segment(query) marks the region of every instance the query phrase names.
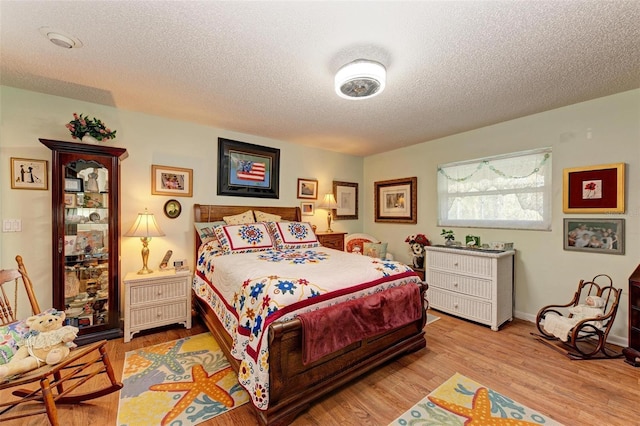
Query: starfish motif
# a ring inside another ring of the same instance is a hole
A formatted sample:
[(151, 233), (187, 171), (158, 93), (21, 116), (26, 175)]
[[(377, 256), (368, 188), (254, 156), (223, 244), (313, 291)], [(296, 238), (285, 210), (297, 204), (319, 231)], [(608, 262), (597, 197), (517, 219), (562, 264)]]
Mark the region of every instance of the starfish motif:
[(477, 389), (472, 402), (472, 409), (462, 406), (437, 398), (429, 396), (428, 398), (431, 402), (448, 411), (467, 418), (464, 424), (466, 426), (516, 426), (535, 425), (537, 424), (517, 419), (510, 419), (499, 417), (491, 417), (491, 401), (489, 397), (489, 391), (482, 387)]
[(184, 369), (180, 363), (181, 359), (201, 354), (207, 353), (207, 350), (194, 351), (183, 353), (179, 353), (182, 347), (183, 342), (181, 341), (174, 345), (171, 341), (172, 347), (162, 346), (154, 347), (150, 349), (142, 351), (136, 354), (150, 361), (150, 364), (146, 366), (144, 371), (131, 377), (131, 379), (137, 380), (145, 375), (158, 369), (164, 364), (169, 370), (175, 374), (184, 374)]
[(187, 382), (179, 382), (156, 384), (148, 388), (153, 391), (160, 391), (177, 392), (188, 391), (162, 420), (162, 425), (170, 424), (181, 413), (188, 408), (195, 399), (202, 393), (206, 394), (212, 399), (221, 403), (230, 408), (234, 406), (234, 400), (226, 390), (217, 385), (217, 382), (223, 379), (227, 374), (231, 374), (233, 369), (229, 366), (209, 376), (202, 365), (193, 365), (192, 372), (193, 381)]

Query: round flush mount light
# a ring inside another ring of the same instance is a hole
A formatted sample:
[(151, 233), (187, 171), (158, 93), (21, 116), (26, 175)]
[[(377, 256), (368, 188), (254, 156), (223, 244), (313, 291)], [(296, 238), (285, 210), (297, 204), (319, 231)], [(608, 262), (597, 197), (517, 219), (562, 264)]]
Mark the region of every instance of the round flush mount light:
[(78, 48), (83, 46), (82, 42), (78, 39), (74, 37), (53, 29), (49, 27), (41, 27), (39, 30), (42, 35), (46, 37), (50, 41), (57, 46), (67, 49)]
[(380, 94), (385, 89), (386, 69), (382, 64), (370, 60), (360, 59), (345, 65), (338, 70), (335, 77), (335, 89), (337, 94), (341, 97), (348, 99), (366, 99)]

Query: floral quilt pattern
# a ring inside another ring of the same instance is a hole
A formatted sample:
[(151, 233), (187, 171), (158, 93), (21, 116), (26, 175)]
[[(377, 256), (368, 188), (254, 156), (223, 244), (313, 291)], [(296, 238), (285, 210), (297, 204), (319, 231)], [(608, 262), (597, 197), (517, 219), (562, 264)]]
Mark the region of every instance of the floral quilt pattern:
[[(201, 248), (198, 258), (198, 271), (194, 280), (195, 293), (207, 302), (233, 338), (232, 355), (241, 362), (238, 377), (240, 384), (248, 391), (255, 406), (261, 410), (269, 407), (269, 350), (266, 330), (272, 322), (291, 320), (301, 313), (369, 295), (393, 287), (421, 281), (408, 266), (395, 262), (355, 255), (325, 248), (274, 250), (238, 255), (223, 254), (214, 246)], [(229, 270), (238, 271), (233, 289), (221, 278), (229, 274)], [(356, 268), (344, 267), (351, 262), (356, 262), (360, 265)]]

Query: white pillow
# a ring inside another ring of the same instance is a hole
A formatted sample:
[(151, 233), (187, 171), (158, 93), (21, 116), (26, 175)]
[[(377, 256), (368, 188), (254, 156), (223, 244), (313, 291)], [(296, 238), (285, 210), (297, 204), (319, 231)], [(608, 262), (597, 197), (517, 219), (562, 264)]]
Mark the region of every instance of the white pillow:
[(277, 222), (281, 221), (281, 216), (279, 215), (272, 214), (255, 210), (257, 211), (254, 211), (256, 222)]
[(289, 249), (312, 248), (321, 246), (310, 224), (306, 222), (268, 222), (269, 228), (271, 231), (275, 240), (275, 248), (280, 250)]
[(254, 215), (252, 210), (249, 210), (243, 213), (235, 215), (222, 217), (227, 225), (237, 225), (251, 223), (255, 223)]
[(268, 250), (273, 248), (273, 241), (270, 233), (265, 223), (251, 223), (239, 225), (219, 225), (213, 228), (220, 244), (222, 251), (226, 253), (245, 253)]

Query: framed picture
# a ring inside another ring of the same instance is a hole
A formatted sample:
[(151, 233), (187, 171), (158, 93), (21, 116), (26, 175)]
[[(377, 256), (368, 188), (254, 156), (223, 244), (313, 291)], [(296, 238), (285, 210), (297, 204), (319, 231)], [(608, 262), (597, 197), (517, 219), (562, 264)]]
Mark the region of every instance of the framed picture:
[(302, 199), (312, 199), (317, 200), (318, 190), (318, 181), (311, 179), (302, 179), (298, 178), (297, 191), (297, 198)]
[(166, 202), (164, 206), (164, 212), (167, 217), (171, 219), (174, 219), (178, 217), (181, 213), (182, 208), (180, 203), (176, 200), (172, 199)]
[(82, 202), (81, 207), (92, 208), (99, 208), (104, 207), (103, 202), (103, 197), (101, 193), (85, 193)]
[(570, 218), (564, 218), (564, 250), (570, 250), (597, 253), (614, 254), (623, 255), (625, 243), (624, 225), (625, 219), (616, 219), (604, 218), (600, 219)]
[(563, 169), (563, 212), (568, 213), (625, 213), (625, 163), (617, 163), (595, 166)]
[(193, 170), (191, 169), (156, 165), (152, 165), (152, 195), (167, 195), (191, 197), (193, 193)]
[(65, 189), (64, 187), (65, 192), (82, 192), (83, 190), (83, 180), (80, 178), (65, 178)]
[(315, 212), (315, 203), (313, 202), (301, 202), (300, 204), (302, 217), (303, 216), (313, 216)]
[(268, 198), (279, 198), (279, 172), (280, 150), (275, 148), (266, 147), (222, 138), (218, 138), (218, 172), (217, 195)]
[(356, 183), (333, 181), (333, 191), (338, 207), (335, 211), (334, 216), (335, 220), (346, 219), (358, 219), (358, 184)]
[(10, 157), (11, 169), (11, 189), (23, 189), (44, 190), (48, 190), (48, 170), (47, 172), (48, 161), (44, 160), (28, 159)]
[(375, 222), (400, 223), (406, 223), (417, 224), (417, 177), (406, 178), (375, 182), (374, 187), (375, 191), (374, 195), (375, 199)]
[(65, 193), (64, 194), (64, 204), (66, 208), (71, 208), (76, 207), (76, 194), (72, 193), (73, 194)]

